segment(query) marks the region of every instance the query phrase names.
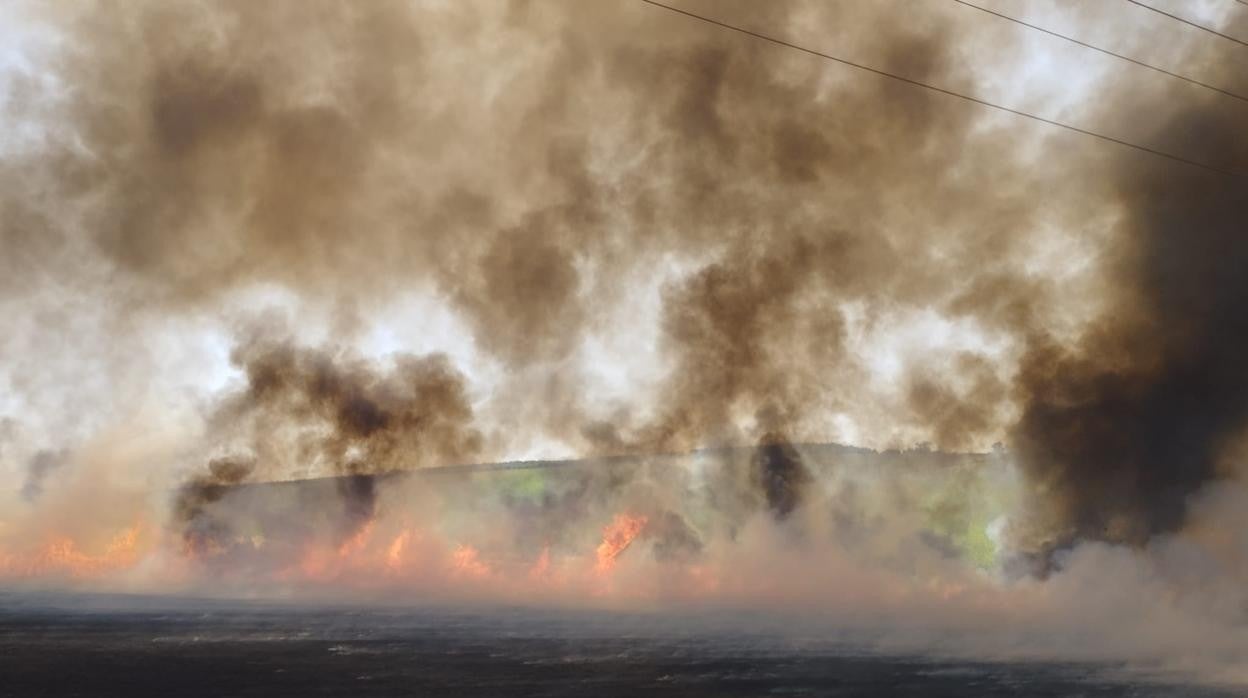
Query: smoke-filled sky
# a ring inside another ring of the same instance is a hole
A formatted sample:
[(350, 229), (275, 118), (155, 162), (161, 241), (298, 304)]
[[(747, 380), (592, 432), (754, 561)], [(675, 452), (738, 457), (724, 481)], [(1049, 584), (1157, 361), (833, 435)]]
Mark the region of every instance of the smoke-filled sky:
[[(170, 520), (193, 519), (229, 485), (514, 459), (683, 453), (702, 448), (759, 446), (753, 483), (775, 519), (810, 508), (812, 475), (786, 444), (834, 442), (869, 448), (1006, 453), (1019, 481), (1007, 536), (1043, 576), (1059, 552), (1097, 542), (1143, 551), (1163, 537), (1219, 528), (1242, 492), (1241, 446), (1248, 414), (1248, 192), (1245, 177), (1208, 171), (857, 70), (638, 2), (221, 2), (8, 3), (0, 30), (0, 491), (0, 541), (98, 514), (117, 521), (156, 491)], [(1088, 50), (949, 1), (681, 2), (680, 7), (899, 75), (1234, 172), (1248, 171), (1248, 103)], [(1125, 2), (983, 1), (990, 8), (1239, 94), (1248, 94), (1247, 48)], [(1157, 4), (1231, 35), (1248, 36), (1248, 8), (1229, 0)], [(1243, 574), (1248, 547), (1236, 538), (1232, 563), (1219, 574)]]

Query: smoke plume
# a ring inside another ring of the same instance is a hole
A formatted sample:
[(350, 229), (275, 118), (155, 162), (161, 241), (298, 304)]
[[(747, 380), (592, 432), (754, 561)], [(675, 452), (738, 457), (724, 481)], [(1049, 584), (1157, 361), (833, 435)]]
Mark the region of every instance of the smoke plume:
[[(1183, 169), (1173, 164), (1124, 155), (1112, 179), (1124, 208), (1107, 272), (1117, 285), (1116, 301), (1075, 346), (1056, 345), (1041, 334), (1032, 341), (1021, 363), (1018, 386), (1024, 405), (1012, 442), (1039, 485), (1054, 499), (1061, 543), (1076, 539), (1097, 539), (1140, 544), (1159, 533), (1176, 530), (1184, 521), (1187, 499), (1219, 474), (1218, 464), (1248, 422), (1248, 372), (1241, 357), (1248, 348), (1248, 324), (1241, 309), (1248, 298), (1248, 280), (1241, 271), (1248, 260), (1248, 191), (1244, 179)], [(1182, 145), (1236, 163), (1246, 162), (1239, 122), (1200, 110), (1176, 114), (1157, 137), (1160, 143)]]
[[(1248, 241), (1245, 181), (987, 108), (640, 3), (136, 2), (112, 5), (20, 4), (14, 15), (33, 28), (0, 81), (0, 113), (15, 126), (0, 138), (0, 476), (13, 483), (12, 520), (0, 519), (0, 568), (116, 569), (119, 549), (99, 532), (95, 554), (69, 548), (53, 534), (83, 491), (165, 487), (149, 528), (169, 528), (187, 559), (229, 561), (247, 584), (380, 578), (493, 593), (661, 596), (810, 601), (844, 578), (838, 601), (907, 610), (948, 596), (993, 619), (1013, 617), (983, 575), (1010, 577), (1008, 557), (1030, 560), (1054, 581), (1024, 580), (1024, 616), (1041, 625), (1054, 597), (1075, 627), (1082, 581), (1103, 565), (1146, 597), (1174, 589), (1190, 628), (1219, 627), (1172, 559), (1193, 548), (1224, 565), (1209, 596), (1235, 603), (1244, 547), (1204, 534), (1232, 510), (1248, 408)], [(689, 1), (681, 7), (902, 76), (1235, 172), (1248, 164), (1241, 105), (1160, 76), (1024, 40), (1020, 29), (950, 3)], [(1170, 68), (1237, 90), (1236, 56), (1142, 14), (1127, 20), (1100, 6), (1054, 7), (1045, 21), (1072, 21), (1132, 56), (1166, 44)], [(556, 456), (597, 459), (559, 480), (516, 462), (490, 479), (456, 465)], [(611, 561), (619, 577), (584, 575), (581, 557), (618, 520)], [(50, 539), (58, 555), (5, 550)], [(397, 471), (429, 471), (430, 481), (388, 477)]]

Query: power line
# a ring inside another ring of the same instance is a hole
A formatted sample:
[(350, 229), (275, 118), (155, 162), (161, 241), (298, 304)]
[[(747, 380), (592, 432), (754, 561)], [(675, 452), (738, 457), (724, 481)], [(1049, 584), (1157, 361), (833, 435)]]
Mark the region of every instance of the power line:
[(1194, 167), (1221, 174), (1239, 177), (1240, 173), (1190, 159), (1146, 146), (1141, 145), (1005, 106), (936, 86), (815, 50), (659, 2), (655, 0), (640, 0), (650, 5), (781, 46), (789, 48), (908, 84), (1036, 121), (1165, 158)]
[(1248, 47), (1248, 42), (1226, 34), (1176, 15), (1151, 6), (1137, 0), (1126, 0), (1130, 3), (1164, 16), (1209, 33), (1244, 46)]
[[(1219, 93), (1248, 103), (1248, 98), (1238, 94), (1144, 62), (1112, 51), (1107, 50), (1074, 38), (989, 9), (964, 0), (952, 0), (960, 4), (1020, 25), (1067, 41), (1078, 45), (1134, 64), (1157, 72)], [(1248, 5), (1248, 0), (1236, 0), (1243, 1)]]

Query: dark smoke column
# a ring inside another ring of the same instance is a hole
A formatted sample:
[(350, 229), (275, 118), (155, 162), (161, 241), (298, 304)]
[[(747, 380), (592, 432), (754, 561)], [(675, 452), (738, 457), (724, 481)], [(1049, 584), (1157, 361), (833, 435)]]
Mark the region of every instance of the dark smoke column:
[[(1108, 312), (1072, 349), (1041, 338), (1033, 340), (1022, 364), (1019, 383), (1024, 409), (1012, 441), (1035, 485), (1052, 505), (1046, 524), (1049, 534), (1040, 547), (1050, 551), (1082, 538), (1136, 544), (1183, 525), (1186, 499), (1217, 474), (1219, 462), (1248, 419), (1248, 179), (1205, 172), (1161, 160), (1124, 152), (1112, 171), (1124, 214), (1114, 243), (1105, 259), (1115, 287)], [(1211, 106), (1176, 115), (1159, 136), (1159, 143), (1243, 170), (1248, 132), (1239, 121)]]

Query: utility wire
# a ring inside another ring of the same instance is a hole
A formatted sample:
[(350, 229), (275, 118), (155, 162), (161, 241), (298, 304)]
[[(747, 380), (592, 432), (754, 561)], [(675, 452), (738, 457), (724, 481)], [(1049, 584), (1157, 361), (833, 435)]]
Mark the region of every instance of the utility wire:
[(795, 44), (718, 20), (665, 4), (656, 0), (640, 0), (647, 4), (781, 46), (789, 48), (918, 87), (1033, 120), (1182, 163), (1194, 167), (1229, 176), (1240, 177), (1241, 173), (1190, 159), (1147, 146), (1141, 145), (1026, 112), (946, 89)]
[(1248, 47), (1248, 42), (1226, 34), (1176, 15), (1151, 6), (1137, 0), (1126, 0), (1130, 3), (1156, 13), (1170, 18), (1185, 24), (1241, 45)]
[(1067, 41), (1092, 50), (1102, 53), (1166, 75), (1219, 93), (1244, 102), (1248, 102), (1247, 97), (1150, 64), (1085, 42), (1080, 40), (992, 10), (975, 4), (966, 0), (952, 0), (960, 4), (1017, 24)]

